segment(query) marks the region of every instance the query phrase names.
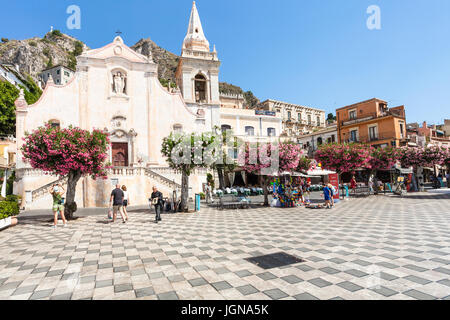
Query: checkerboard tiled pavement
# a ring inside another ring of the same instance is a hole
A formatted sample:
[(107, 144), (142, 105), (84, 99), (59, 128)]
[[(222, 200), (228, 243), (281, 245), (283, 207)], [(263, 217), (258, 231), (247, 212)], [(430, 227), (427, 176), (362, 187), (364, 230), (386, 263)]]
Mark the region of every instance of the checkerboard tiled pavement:
[[(107, 224), (104, 216), (83, 217), (64, 229), (51, 230), (48, 222), (28, 220), (16, 227), (0, 232), (0, 299), (450, 299), (450, 194), (414, 196), (403, 199), (381, 196), (343, 202), (333, 210), (283, 209), (262, 208), (258, 209), (221, 211), (206, 208), (199, 214), (163, 215), (163, 223), (152, 224), (153, 215), (143, 211), (132, 212), (130, 223)], [(276, 252), (284, 252), (302, 258), (305, 262), (279, 268), (264, 270), (243, 259)]]

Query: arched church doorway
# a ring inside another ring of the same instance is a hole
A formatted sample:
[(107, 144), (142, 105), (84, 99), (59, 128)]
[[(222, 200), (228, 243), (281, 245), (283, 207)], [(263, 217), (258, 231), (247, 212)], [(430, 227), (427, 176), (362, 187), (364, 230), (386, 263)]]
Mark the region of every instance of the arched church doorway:
[(112, 143), (112, 162), (113, 166), (118, 167), (127, 167), (128, 165), (128, 143)]
[(195, 99), (197, 103), (205, 103), (207, 102), (206, 93), (207, 95), (206, 86), (206, 79), (203, 75), (199, 74), (195, 76)]

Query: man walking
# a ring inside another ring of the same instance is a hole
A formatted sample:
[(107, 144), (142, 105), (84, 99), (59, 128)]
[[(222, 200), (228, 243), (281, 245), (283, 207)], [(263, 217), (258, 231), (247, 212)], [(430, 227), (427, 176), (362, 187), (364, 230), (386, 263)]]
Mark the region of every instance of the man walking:
[(127, 222), (125, 221), (129, 219), (124, 215), (123, 208), (124, 193), (121, 188), (121, 187), (118, 183), (113, 191), (112, 190), (110, 201), (110, 207), (112, 204), (113, 208), (113, 221), (111, 222), (115, 222), (117, 215), (117, 211), (119, 211), (121, 215), (124, 224), (125, 223)]
[(163, 197), (162, 193), (157, 190), (157, 187), (154, 186), (153, 189), (153, 194), (152, 192), (151, 197), (152, 205), (156, 206), (155, 207), (155, 212), (156, 214), (155, 219), (155, 223), (157, 223), (160, 221), (162, 221), (161, 216), (160, 216), (163, 204)]

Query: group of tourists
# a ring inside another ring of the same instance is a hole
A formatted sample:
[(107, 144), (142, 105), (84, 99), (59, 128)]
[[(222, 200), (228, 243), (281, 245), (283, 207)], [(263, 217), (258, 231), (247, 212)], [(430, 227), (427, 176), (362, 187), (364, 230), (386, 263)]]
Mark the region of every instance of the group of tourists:
[(117, 184), (115, 189), (112, 191), (110, 199), (110, 209), (112, 206), (112, 217), (111, 217), (113, 224), (116, 220), (117, 216), (117, 212), (119, 212), (122, 218), (123, 223), (126, 223), (129, 219), (128, 214), (126, 209), (129, 204), (129, 194), (125, 185), (124, 184), (121, 188), (120, 184)]
[[(120, 212), (124, 224), (129, 220), (128, 214), (126, 209), (129, 204), (129, 194), (125, 185), (121, 187), (118, 183), (113, 191), (112, 190), (110, 201), (110, 208), (112, 205), (113, 211), (111, 216), (113, 224), (116, 220), (117, 212)], [(162, 221), (161, 216), (161, 210), (162, 212), (164, 202), (162, 193), (154, 186), (152, 189), (153, 190), (150, 200), (151, 204), (155, 209), (155, 223)]]
[[(117, 218), (117, 213), (120, 213), (123, 224), (130, 220), (127, 209), (130, 203), (130, 197), (126, 186), (124, 185), (117, 184), (111, 194), (109, 202), (109, 210), (108, 217), (113, 224)], [(60, 214), (64, 227), (67, 227), (67, 222), (64, 212), (64, 195), (65, 191), (61, 184), (53, 184), (49, 190), (53, 200), (52, 209), (54, 216), (54, 223), (52, 228), (56, 228), (58, 223), (58, 214)], [(162, 221), (161, 216), (161, 212), (163, 209), (164, 202), (162, 193), (158, 191), (157, 187), (153, 187), (150, 200), (151, 204), (155, 209), (155, 223)]]

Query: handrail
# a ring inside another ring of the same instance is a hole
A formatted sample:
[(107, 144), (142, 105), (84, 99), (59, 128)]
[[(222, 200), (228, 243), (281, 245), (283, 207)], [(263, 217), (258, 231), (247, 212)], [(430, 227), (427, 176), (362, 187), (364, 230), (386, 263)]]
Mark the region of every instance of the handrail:
[(145, 170), (146, 174), (150, 176), (154, 176), (170, 185), (174, 186), (175, 187), (180, 189), (181, 187), (182, 186), (173, 180), (171, 180), (150, 169), (149, 168), (145, 168)]
[(45, 193), (46, 193), (51, 186), (55, 184), (66, 184), (68, 179), (68, 177), (63, 177), (57, 180), (40, 187), (32, 191), (32, 200), (34, 201), (40, 194)]

